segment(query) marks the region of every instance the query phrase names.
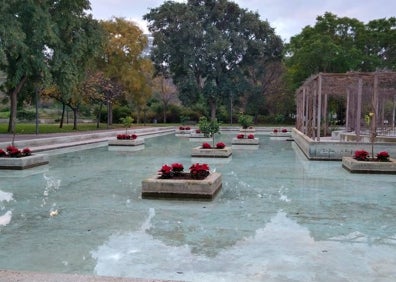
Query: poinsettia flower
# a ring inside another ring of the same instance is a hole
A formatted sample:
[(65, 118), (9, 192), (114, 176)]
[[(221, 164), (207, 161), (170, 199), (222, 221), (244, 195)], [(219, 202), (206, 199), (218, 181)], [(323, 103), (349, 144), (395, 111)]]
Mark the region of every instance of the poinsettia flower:
[(202, 144), (202, 148), (205, 149), (211, 149), (211, 145), (209, 143), (205, 142)]

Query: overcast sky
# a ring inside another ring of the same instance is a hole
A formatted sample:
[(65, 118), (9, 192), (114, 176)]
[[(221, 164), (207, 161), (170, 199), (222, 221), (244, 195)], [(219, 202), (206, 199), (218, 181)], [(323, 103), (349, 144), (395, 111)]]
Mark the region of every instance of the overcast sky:
[[(375, 19), (394, 17), (396, 16), (396, 0), (234, 0), (241, 7), (254, 12), (258, 12), (262, 20), (267, 20), (275, 30), (276, 34), (280, 35), (283, 40), (289, 41), (290, 37), (299, 33), (307, 25), (314, 26), (317, 16), (322, 15), (326, 12), (330, 12), (340, 17), (344, 17), (355, 18), (365, 23)], [(143, 15), (149, 12), (151, 8), (159, 7), (164, 1), (162, 0), (91, 0), (92, 15), (97, 19), (108, 20), (113, 16), (122, 17), (135, 22), (147, 33), (146, 25), (142, 19)], [(186, 2), (181, 0), (175, 2)]]

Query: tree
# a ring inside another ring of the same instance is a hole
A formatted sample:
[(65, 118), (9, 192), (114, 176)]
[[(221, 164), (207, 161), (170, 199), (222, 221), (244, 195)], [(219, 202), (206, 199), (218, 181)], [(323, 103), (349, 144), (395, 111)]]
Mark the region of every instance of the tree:
[(167, 78), (167, 77), (161, 74), (154, 78), (153, 85), (154, 91), (159, 100), (162, 104), (163, 110), (163, 123), (167, 123), (167, 113), (169, 104), (172, 102), (178, 101), (177, 96), (178, 98), (178, 91), (171, 78)]
[(100, 44), (100, 34), (96, 21), (86, 15), (85, 11), (90, 9), (89, 0), (29, 1), (17, 0), (13, 1), (3, 1), (0, 10), (2, 23), (6, 28), (0, 30), (0, 69), (7, 74), (6, 91), (10, 97), (10, 107), (9, 132), (15, 132), (17, 104), (18, 97), (27, 83), (31, 85), (36, 84), (41, 84), (45, 85), (55, 83), (57, 90), (64, 101), (68, 101), (68, 95), (73, 93), (75, 101), (79, 96), (77, 91), (84, 77), (85, 67), (93, 53)]
[[(138, 111), (143, 109), (151, 95), (151, 87), (150, 83), (152, 75), (152, 65), (150, 60), (142, 56), (143, 51), (147, 46), (147, 38), (136, 24), (121, 18), (114, 18), (110, 21), (102, 21), (101, 24), (107, 35), (107, 40), (104, 48), (104, 52), (98, 64), (100, 69), (104, 72), (107, 77), (118, 82), (123, 87), (126, 100), (131, 104), (135, 105)], [(109, 124), (113, 123), (109, 114)], [(111, 103), (108, 111), (111, 112)]]
[(27, 81), (36, 81), (48, 76), (49, 70), (47, 62), (49, 55), (46, 51), (46, 46), (55, 40), (56, 36), (53, 30), (50, 16), (48, 12), (49, 7), (47, 1), (28, 1), (16, 0), (14, 1), (2, 1), (0, 12), (1, 24), (0, 39), (0, 69), (6, 73), (7, 77), (5, 85), (5, 90), (10, 98), (10, 115), (8, 128), (8, 132), (15, 133), (17, 106), (17, 98)]
[(52, 55), (49, 61), (53, 82), (56, 86), (59, 100), (63, 105), (62, 117), (60, 121), (60, 127), (62, 127), (64, 114), (65, 105), (71, 108), (73, 112), (73, 129), (77, 129), (77, 116), (79, 108), (83, 101), (84, 94), (82, 91), (84, 82), (87, 78), (87, 70), (92, 62), (92, 58), (96, 57), (100, 53), (103, 40), (104, 40), (103, 33), (98, 22), (85, 14), (85, 10), (90, 8), (88, 0), (70, 0), (68, 1), (56, 1), (50, 11), (53, 21), (56, 25), (56, 31), (57, 39), (54, 43), (49, 45), (52, 51)]
[[(166, 2), (158, 8), (153, 9), (143, 17), (149, 22), (149, 29), (154, 37), (152, 58), (157, 68), (162, 68), (165, 64), (169, 69), (172, 77), (180, 92), (180, 99), (185, 104), (197, 103), (203, 97), (209, 105), (211, 119), (215, 119), (217, 106), (230, 96), (230, 89), (236, 89), (233, 78), (241, 75), (244, 76), (243, 68), (258, 59), (265, 63), (269, 60), (280, 59), (283, 46), (281, 39), (276, 35), (267, 21), (261, 21), (258, 14), (241, 9), (237, 4), (224, 0), (190, 0), (186, 3)], [(242, 93), (234, 93), (238, 95)]]
[(294, 90), (299, 87), (301, 83), (311, 75), (320, 72), (330, 72), (341, 73), (349, 71), (374, 71), (378, 68), (394, 68), (396, 60), (396, 19), (394, 18), (370, 21), (367, 25), (357, 20), (345, 17), (340, 18), (333, 14), (327, 12), (322, 16), (317, 17), (315, 26), (311, 27), (309, 26), (305, 27), (301, 33), (291, 38), (290, 43), (286, 48), (286, 56), (285, 61), (288, 68), (288, 75), (291, 83)]

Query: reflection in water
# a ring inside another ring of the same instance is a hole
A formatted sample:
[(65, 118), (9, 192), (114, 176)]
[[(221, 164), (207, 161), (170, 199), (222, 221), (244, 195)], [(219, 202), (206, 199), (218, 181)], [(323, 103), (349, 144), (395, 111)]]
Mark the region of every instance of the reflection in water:
[(193, 281), (275, 281), (285, 280), (296, 281), (340, 281), (344, 279), (344, 273), (348, 273), (352, 281), (364, 280), (368, 277), (375, 276), (380, 272), (387, 277), (395, 277), (396, 254), (389, 251), (387, 246), (372, 246), (359, 243), (367, 240), (366, 235), (353, 232), (349, 236), (335, 238), (325, 241), (315, 241), (310, 235), (309, 230), (287, 217), (285, 212), (279, 211), (265, 227), (258, 229), (254, 235), (240, 240), (233, 246), (223, 250), (215, 257), (210, 257), (193, 254), (189, 246), (169, 246), (158, 240), (146, 232), (151, 226), (150, 222), (156, 213), (151, 208), (148, 218), (142, 225), (141, 229), (135, 232), (113, 235), (105, 243), (91, 254), (97, 261), (95, 273), (99, 275), (140, 277), (184, 280)]

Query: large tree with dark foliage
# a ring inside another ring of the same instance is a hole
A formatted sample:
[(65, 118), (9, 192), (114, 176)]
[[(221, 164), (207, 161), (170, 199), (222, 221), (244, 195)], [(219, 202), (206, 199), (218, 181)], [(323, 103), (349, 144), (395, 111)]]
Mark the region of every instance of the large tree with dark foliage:
[(374, 71), (378, 69), (390, 69), (394, 70), (396, 66), (396, 18), (374, 20), (365, 24), (356, 19), (344, 17), (338, 17), (335, 15), (327, 12), (322, 16), (317, 16), (316, 23), (313, 27), (308, 26), (303, 29), (301, 33), (291, 38), (290, 42), (286, 47), (286, 55), (285, 59), (288, 70), (290, 81), (290, 87), (293, 91), (300, 86), (303, 81), (313, 74), (320, 72), (330, 72), (341, 73), (349, 71)]
[(256, 87), (249, 78), (251, 72), (247, 71), (247, 67), (255, 65), (258, 61), (262, 64), (275, 60), (280, 60), (283, 48), (282, 40), (275, 33), (267, 21), (262, 21), (257, 13), (250, 12), (239, 7), (236, 3), (225, 0), (189, 0), (185, 3), (180, 3), (168, 1), (157, 8), (153, 9), (143, 17), (149, 22), (149, 29), (154, 37), (152, 58), (158, 69), (168, 67), (173, 79), (179, 90), (181, 100), (185, 105), (190, 105), (203, 99), (208, 103), (211, 118), (215, 119), (217, 107), (232, 96), (235, 98)]
[(19, 0), (7, 1), (3, 0), (0, 6), (0, 69), (8, 76), (4, 85), (4, 91), (10, 96), (10, 107), (9, 132), (15, 132), (15, 128), (18, 97), (25, 87), (33, 84), (52, 83), (56, 84), (57, 90), (70, 105), (75, 105), (74, 100), (70, 96), (78, 97), (77, 88), (84, 78), (85, 67), (93, 54), (95, 49), (100, 46), (100, 33), (98, 23), (85, 13), (91, 8), (88, 0), (59, 0), (45, 1)]

